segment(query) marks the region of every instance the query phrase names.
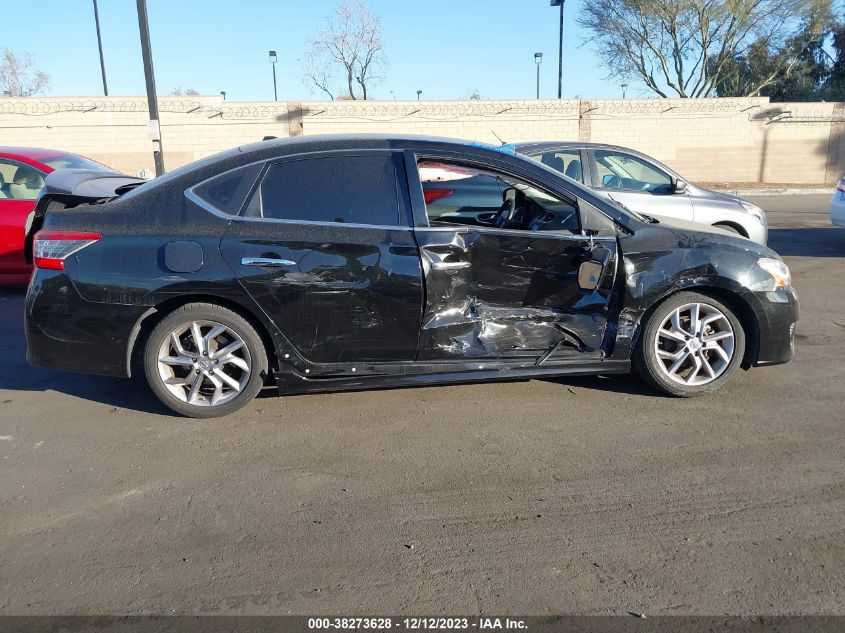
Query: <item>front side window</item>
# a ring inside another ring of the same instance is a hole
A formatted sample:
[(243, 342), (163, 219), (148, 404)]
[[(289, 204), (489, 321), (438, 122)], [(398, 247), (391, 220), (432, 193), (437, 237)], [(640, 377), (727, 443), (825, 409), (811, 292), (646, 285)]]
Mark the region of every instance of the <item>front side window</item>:
[(35, 200), (44, 183), (44, 175), (38, 170), (33, 167), (4, 159), (0, 159), (0, 199), (27, 200)]
[(417, 163), (430, 226), (448, 226), (456, 224), (474, 225), (515, 230), (537, 231), (560, 230), (580, 232), (577, 203), (549, 194), (524, 181), (506, 174), (470, 165), (443, 161), (425, 159)]
[(626, 153), (602, 150), (597, 150), (594, 154), (600, 183), (603, 188), (617, 189), (640, 190), (655, 193), (666, 193), (671, 192), (672, 180), (670, 176), (642, 159)]
[(571, 150), (551, 151), (531, 157), (533, 159), (557, 171), (567, 177), (583, 185), (583, 168), (580, 151), (576, 149)]
[(393, 157), (389, 155), (338, 156), (300, 159), (273, 164), (269, 168), (247, 208), (247, 215), (265, 218), (330, 223), (347, 223), (392, 226), (400, 225), (396, 170)]

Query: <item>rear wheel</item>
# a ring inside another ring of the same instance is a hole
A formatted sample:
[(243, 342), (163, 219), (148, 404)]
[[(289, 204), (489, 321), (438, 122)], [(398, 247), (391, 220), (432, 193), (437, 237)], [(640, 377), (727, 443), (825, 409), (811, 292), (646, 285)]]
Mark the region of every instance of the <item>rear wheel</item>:
[(740, 366), (745, 348), (745, 335), (740, 321), (729, 307), (709, 296), (691, 292), (682, 292), (668, 298), (654, 309), (644, 325), (634, 358), (636, 368), (642, 377), (658, 389), (674, 396), (689, 397), (714, 391), (723, 385)]
[(177, 309), (163, 319), (152, 331), (146, 343), (144, 354), (145, 373), (150, 387), (163, 403), (176, 412), (190, 417), (207, 418), (226, 415), (239, 409), (252, 400), (261, 389), (268, 371), (267, 355), (261, 338), (249, 322), (235, 312), (215, 304), (193, 303)]

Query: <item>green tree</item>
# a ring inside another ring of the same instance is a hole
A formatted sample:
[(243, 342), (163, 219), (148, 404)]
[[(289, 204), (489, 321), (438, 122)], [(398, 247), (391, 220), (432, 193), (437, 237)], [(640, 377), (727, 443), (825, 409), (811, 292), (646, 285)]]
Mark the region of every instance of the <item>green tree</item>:
[[(842, 25), (834, 18), (831, 0), (816, 0), (810, 4), (810, 9), (799, 29), (780, 46), (774, 46), (765, 38), (758, 38), (743, 51), (735, 52), (722, 67), (724, 71), (716, 85), (716, 94), (720, 96), (743, 96), (754, 95), (767, 96), (776, 101), (808, 101), (831, 97), (837, 93), (835, 71), (838, 66), (841, 78), (843, 36), (841, 35)], [(712, 58), (707, 62), (713, 66), (718, 63), (718, 59)], [(834, 56), (828, 52), (833, 41)]]
[[(789, 62), (780, 54), (790, 45), (788, 41), (811, 10), (813, 2), (806, 0), (592, 0), (583, 5), (579, 22), (591, 35), (591, 40), (612, 76), (627, 79), (639, 79), (658, 96), (704, 97), (713, 95), (727, 74), (736, 73), (735, 61), (751, 54), (751, 48), (755, 42), (765, 42), (767, 48), (777, 54), (772, 59), (777, 65), (770, 74), (775, 73), (781, 65)], [(747, 92), (754, 92), (759, 86), (750, 85)]]

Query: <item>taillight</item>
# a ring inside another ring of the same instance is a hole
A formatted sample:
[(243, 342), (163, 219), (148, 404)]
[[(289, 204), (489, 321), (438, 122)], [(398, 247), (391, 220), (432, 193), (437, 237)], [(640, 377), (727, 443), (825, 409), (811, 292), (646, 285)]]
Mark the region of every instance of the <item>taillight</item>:
[(838, 191), (845, 193), (845, 178), (841, 178), (839, 182), (837, 188)]
[(60, 231), (51, 230), (41, 230), (34, 235), (33, 244), (34, 265), (39, 269), (64, 270), (64, 259), (102, 238), (102, 234), (90, 232)]
[(424, 195), (425, 203), (427, 204), (446, 197), (452, 194), (455, 191), (452, 189), (429, 189), (424, 191)]

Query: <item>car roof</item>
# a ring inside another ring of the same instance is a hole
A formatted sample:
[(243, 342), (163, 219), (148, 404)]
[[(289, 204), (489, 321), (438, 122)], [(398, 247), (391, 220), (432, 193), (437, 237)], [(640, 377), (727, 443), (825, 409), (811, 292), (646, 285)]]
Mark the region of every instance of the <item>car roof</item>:
[(498, 145), (462, 139), (422, 135), (415, 135), (368, 133), (314, 135), (268, 139), (236, 148), (241, 152), (258, 151), (273, 147), (295, 148), (300, 145), (304, 151), (317, 151), (321, 149), (342, 149), (373, 148), (395, 149), (404, 147), (435, 146), (461, 146), (514, 154), (513, 145)]
[[(504, 154), (514, 157), (516, 153), (512, 145), (497, 146), (480, 142), (430, 136), (359, 133), (352, 134), (313, 135), (279, 138), (268, 138), (264, 140), (240, 146), (192, 162), (170, 171), (154, 180), (149, 184), (166, 184), (192, 173), (201, 173), (215, 166), (228, 165), (226, 169), (232, 168), (263, 160), (303, 153), (314, 153), (324, 151), (382, 149), (388, 150), (421, 149), (453, 149), (460, 147)], [(149, 190), (149, 186), (142, 189)]]
[(512, 144), (519, 153), (541, 152), (552, 149), (567, 148), (578, 148), (597, 149), (618, 150), (638, 154), (642, 153), (631, 148), (612, 144), (572, 141), (529, 141)]

